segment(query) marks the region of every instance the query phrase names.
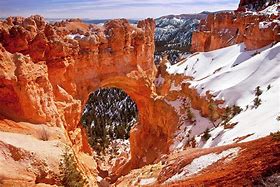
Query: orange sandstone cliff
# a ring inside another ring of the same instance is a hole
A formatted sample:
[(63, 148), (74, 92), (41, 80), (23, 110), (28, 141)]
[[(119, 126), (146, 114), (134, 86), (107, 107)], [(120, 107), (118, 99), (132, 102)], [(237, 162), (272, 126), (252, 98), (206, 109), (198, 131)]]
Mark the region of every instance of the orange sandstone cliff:
[[(153, 20), (149, 19), (139, 22), (137, 26), (132, 26), (125, 20), (115, 20), (108, 22), (103, 26), (89, 25), (84, 24), (78, 20), (70, 20), (49, 25), (41, 16), (32, 16), (28, 18), (12, 17), (0, 22), (0, 135), (0, 145), (1, 153), (0, 176), (4, 185), (13, 184), (17, 181), (31, 185), (42, 183), (47, 184), (59, 184), (58, 176), (58, 164), (65, 144), (72, 146), (76, 154), (80, 169), (90, 180), (93, 186), (96, 182), (96, 164), (91, 155), (92, 151), (88, 144), (85, 132), (79, 123), (82, 109), (86, 102), (90, 93), (101, 87), (118, 87), (127, 92), (135, 101), (139, 110), (139, 122), (132, 130), (130, 139), (131, 145), (131, 159), (116, 172), (115, 177), (126, 173), (130, 170), (152, 162), (162, 153), (168, 152), (168, 146), (172, 141), (171, 136), (176, 125), (177, 117), (175, 112), (161, 97), (157, 96), (153, 83), (156, 73), (156, 69), (153, 62), (154, 44), (154, 32), (155, 24)], [(18, 174), (13, 172), (19, 170)]]
[[(278, 13), (275, 14), (269, 10), (265, 9), (257, 12), (246, 11), (246, 9), (242, 9), (242, 7), (250, 5), (250, 2), (241, 1), (240, 6), (238, 11), (231, 12), (231, 11), (219, 13), (209, 14), (206, 20), (201, 21), (198, 30), (193, 33), (192, 44), (192, 51), (209, 51), (217, 49), (244, 42), (247, 50), (251, 50), (260, 48), (272, 43), (273, 42), (280, 42), (280, 24), (279, 20), (280, 18)], [(275, 9), (279, 9), (279, 4), (275, 4)], [(266, 7), (260, 6), (264, 8)]]

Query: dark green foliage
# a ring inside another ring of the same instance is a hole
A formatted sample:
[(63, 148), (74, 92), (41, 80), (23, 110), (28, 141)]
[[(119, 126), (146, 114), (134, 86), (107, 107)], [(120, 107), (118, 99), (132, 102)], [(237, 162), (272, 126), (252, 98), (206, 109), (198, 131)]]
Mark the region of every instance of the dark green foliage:
[(254, 102), (254, 104), (253, 108), (257, 109), (261, 104), (261, 99), (258, 97), (256, 97), (253, 102)]
[(279, 131), (275, 133), (272, 133), (270, 134), (274, 140), (280, 141), (280, 131)]
[(203, 141), (207, 141), (211, 136), (209, 132), (210, 132), (208, 128), (207, 128), (202, 136)]
[(222, 121), (223, 119), (222, 125), (226, 125), (232, 118), (233, 117), (232, 112), (233, 111), (232, 108), (228, 107), (225, 109), (225, 111), (222, 116)]
[(257, 96), (257, 97), (261, 95), (262, 93), (262, 89), (261, 91), (260, 86), (258, 86), (257, 88), (256, 86), (255, 92), (255, 96)]
[(197, 147), (196, 146), (196, 142), (195, 137), (192, 137), (189, 141), (189, 145), (193, 148)]
[(128, 139), (130, 130), (133, 125), (137, 120), (137, 113), (138, 113), (136, 105), (126, 93), (119, 89), (115, 88), (111, 88), (109, 89), (100, 89), (91, 94), (87, 103), (85, 107), (84, 112), (81, 119), (82, 123), (87, 130), (89, 138), (89, 142), (98, 154), (105, 151), (105, 150), (109, 145), (112, 140), (117, 139)]
[(263, 92), (260, 88), (260, 86), (257, 86), (255, 90), (255, 94), (256, 98), (253, 100), (254, 104), (253, 103), (252, 110), (253, 108), (257, 109), (261, 104), (261, 99), (259, 97)]
[(216, 105), (215, 101), (211, 100), (208, 106), (209, 112), (210, 112), (210, 116), (209, 116), (211, 121), (212, 121), (214, 126), (215, 126), (214, 122), (219, 118), (219, 113), (217, 112), (218, 108), (217, 103)]
[(77, 167), (77, 163), (75, 158), (74, 155), (69, 147), (67, 147), (64, 152), (62, 156), (63, 157), (59, 166), (61, 177), (61, 182), (63, 186), (68, 187), (82, 187), (86, 186), (88, 182), (83, 177), (81, 173), (78, 169)]
[(224, 115), (223, 113), (222, 117), (223, 120), (227, 120), (231, 119), (232, 113), (232, 109), (229, 107), (228, 106), (225, 110)]
[(190, 106), (188, 106), (187, 109), (187, 116), (189, 121), (194, 122), (195, 121), (195, 117), (190, 108)]
[(267, 88), (267, 90), (270, 90), (271, 89), (271, 85), (268, 85)]
[(240, 114), (242, 112), (242, 108), (238, 106), (234, 105), (233, 104), (232, 111), (232, 115), (235, 116), (238, 114)]
[(241, 107), (234, 105), (231, 107), (227, 107), (225, 110), (224, 114), (222, 116), (222, 120), (223, 120), (221, 124), (225, 126), (226, 127), (233, 126), (233, 124), (230, 124), (229, 121), (235, 116), (241, 113), (243, 109)]

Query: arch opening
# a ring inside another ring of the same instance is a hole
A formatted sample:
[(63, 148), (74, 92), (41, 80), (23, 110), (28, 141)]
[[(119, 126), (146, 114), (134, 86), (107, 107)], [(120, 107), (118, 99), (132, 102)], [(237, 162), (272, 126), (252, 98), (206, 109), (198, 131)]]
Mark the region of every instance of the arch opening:
[(81, 122), (85, 128), (87, 132), (89, 144), (90, 144), (97, 155), (99, 157), (104, 161), (104, 157), (109, 155), (111, 159), (112, 158), (117, 157), (121, 154), (129, 155), (130, 147), (129, 143), (130, 131), (133, 126), (138, 122), (138, 109), (136, 104), (126, 92), (119, 88), (113, 87), (109, 87), (105, 88), (100, 88), (90, 94), (86, 103), (84, 107), (83, 112), (81, 118)]

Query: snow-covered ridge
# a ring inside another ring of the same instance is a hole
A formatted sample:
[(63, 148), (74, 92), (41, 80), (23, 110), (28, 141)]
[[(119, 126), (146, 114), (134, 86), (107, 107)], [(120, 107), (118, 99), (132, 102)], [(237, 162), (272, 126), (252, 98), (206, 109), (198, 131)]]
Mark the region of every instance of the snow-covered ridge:
[[(276, 43), (254, 51), (246, 51), (243, 43), (209, 52), (196, 53), (190, 56), (185, 60), (175, 65), (168, 64), (167, 71), (171, 74), (182, 74), (186, 76), (190, 76), (194, 78), (193, 80), (183, 81), (191, 84), (191, 87), (195, 88), (202, 97), (208, 91), (218, 100), (224, 100), (225, 102), (221, 107), (237, 105), (241, 107), (243, 111), (231, 119), (229, 123), (236, 124), (232, 128), (228, 129), (223, 126), (215, 128), (210, 132), (211, 138), (204, 142), (199, 136), (196, 139), (200, 147), (209, 147), (237, 142), (238, 141), (247, 141), (263, 137), (268, 135), (272, 132), (276, 132), (280, 130), (280, 123), (277, 119), (280, 113), (280, 43)], [(257, 107), (254, 106), (254, 100), (257, 96), (255, 91), (258, 86), (262, 92), (258, 97), (262, 103)]]

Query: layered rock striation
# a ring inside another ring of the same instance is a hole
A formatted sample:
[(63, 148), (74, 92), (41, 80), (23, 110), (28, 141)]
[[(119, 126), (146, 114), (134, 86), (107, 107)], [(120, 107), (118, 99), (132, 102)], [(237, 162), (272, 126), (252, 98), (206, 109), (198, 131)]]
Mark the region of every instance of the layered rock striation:
[[(87, 100), (90, 93), (101, 87), (115, 87), (120, 88), (127, 92), (136, 103), (139, 110), (139, 121), (131, 133), (131, 159), (113, 175), (119, 176), (133, 168), (139, 167), (152, 162), (162, 153), (167, 153), (177, 119), (175, 111), (161, 98), (156, 94), (153, 83), (156, 73), (156, 69), (154, 65), (154, 36), (155, 22), (151, 19), (140, 21), (137, 26), (132, 26), (125, 20), (115, 20), (108, 22), (103, 26), (89, 25), (84, 24), (77, 20), (69, 20), (49, 25), (41, 16), (32, 16), (28, 18), (12, 17), (0, 22), (0, 111), (3, 127), (6, 119), (16, 122), (10, 132), (16, 137), (24, 134), (35, 138), (33, 131), (38, 127), (43, 127), (49, 130), (55, 128), (62, 134), (63, 140), (57, 138), (53, 139), (63, 144), (71, 145), (76, 153), (80, 168), (88, 177), (94, 177), (96, 173), (95, 164), (85, 164), (93, 160), (90, 156), (92, 150), (88, 145), (85, 131), (80, 124), (81, 111)], [(22, 176), (21, 180), (35, 183), (37, 176), (35, 171), (38, 166), (32, 166), (28, 173), (33, 177), (26, 178)], [(28, 123), (29, 130), (26, 132), (20, 129), (23, 123)], [(7, 182), (10, 178), (9, 173), (0, 173)], [(37, 159), (46, 160), (47, 155), (40, 155)], [(51, 184), (59, 183), (51, 175)], [(8, 165), (0, 165), (2, 171)], [(64, 146), (58, 146), (60, 151)], [(3, 141), (3, 146), (8, 142)], [(44, 181), (37, 181), (37, 182), (47, 183)], [(58, 162), (60, 158), (53, 162)]]
[[(217, 49), (244, 42), (247, 50), (251, 50), (260, 48), (265, 46), (271, 43), (280, 41), (280, 24), (279, 3), (275, 3), (265, 9), (261, 11), (253, 12), (240, 9), (234, 12), (227, 12), (211, 14), (207, 17), (207, 19), (201, 22), (199, 27), (197, 31), (193, 33), (192, 46), (192, 52), (199, 51), (209, 51)], [(243, 1), (240, 4), (240, 8), (244, 3)]]

